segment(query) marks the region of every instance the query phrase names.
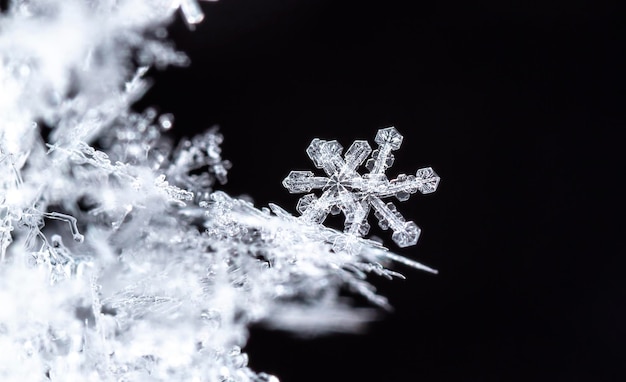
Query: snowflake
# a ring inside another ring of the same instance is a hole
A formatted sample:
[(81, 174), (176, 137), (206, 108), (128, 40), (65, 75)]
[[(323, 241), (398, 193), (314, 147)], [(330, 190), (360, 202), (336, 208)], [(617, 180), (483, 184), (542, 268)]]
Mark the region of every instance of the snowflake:
[[(400, 148), (403, 137), (393, 126), (379, 130), (375, 138), (379, 148), (373, 151), (366, 140), (356, 140), (341, 157), (343, 147), (335, 140), (327, 141), (316, 138), (311, 143), (306, 151), (316, 167), (324, 170), (328, 177), (315, 176), (312, 171), (291, 171), (282, 184), (292, 193), (304, 193), (316, 189), (323, 190), (319, 198), (313, 193), (305, 195), (299, 199), (297, 207), (301, 219), (321, 224), (329, 214), (343, 213), (345, 217), (345, 232), (360, 238), (368, 234), (370, 228), (367, 218), (372, 207), (380, 227), (385, 230), (390, 228), (394, 232), (392, 238), (399, 247), (406, 247), (416, 244), (421, 230), (413, 221), (405, 221), (391, 201), (386, 203), (381, 200), (394, 195), (399, 201), (405, 201), (418, 190), (423, 194), (431, 193), (436, 190), (440, 179), (431, 167), (418, 169), (415, 176), (402, 174), (389, 181), (384, 171), (393, 164), (394, 158), (392, 151)], [(367, 160), (365, 166), (369, 173), (361, 175), (356, 171), (371, 153), (371, 158)]]

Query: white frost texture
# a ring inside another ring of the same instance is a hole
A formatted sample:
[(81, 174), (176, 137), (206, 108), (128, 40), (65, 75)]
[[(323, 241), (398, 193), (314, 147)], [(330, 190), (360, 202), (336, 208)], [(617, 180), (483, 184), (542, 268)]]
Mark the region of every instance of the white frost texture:
[[(387, 267), (392, 261), (435, 273), (434, 270), (388, 250), (378, 241), (366, 237), (369, 231), (368, 216), (372, 210), (381, 228), (393, 230), (392, 239), (400, 247), (416, 244), (420, 228), (403, 218), (387, 198), (408, 199), (410, 194), (434, 192), (440, 180), (430, 167), (389, 180), (386, 173), (403, 138), (393, 126), (381, 129), (374, 139), (378, 148), (373, 151), (367, 141), (356, 141), (345, 153), (336, 141), (313, 140), (307, 151), (315, 167), (325, 174), (293, 170), (283, 183), (290, 193), (305, 193), (294, 215), (274, 203), (262, 208), (219, 190), (231, 165), (221, 154), (222, 134), (215, 128), (176, 143), (167, 137), (175, 117), (149, 108), (139, 113), (130, 108), (149, 87), (148, 69), (188, 65), (188, 56), (174, 49), (164, 30), (174, 18), (183, 17), (191, 31), (205, 16), (196, 0), (13, 0), (0, 16), (0, 347), (0, 381), (278, 381), (277, 377), (248, 368), (248, 356), (244, 351), (252, 323), (307, 334), (358, 330), (372, 315), (339, 297), (342, 290), (366, 297), (375, 308), (389, 305), (368, 280), (368, 276), (403, 277)], [(323, 226), (327, 214), (344, 214), (345, 231)]]

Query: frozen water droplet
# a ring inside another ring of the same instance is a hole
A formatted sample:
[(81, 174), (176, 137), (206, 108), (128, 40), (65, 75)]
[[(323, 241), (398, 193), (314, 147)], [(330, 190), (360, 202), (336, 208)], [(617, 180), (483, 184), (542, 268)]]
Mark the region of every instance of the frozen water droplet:
[(173, 124), (174, 118), (173, 114), (169, 113), (165, 114), (163, 114), (159, 116), (158, 122), (162, 129), (166, 131), (172, 128)]

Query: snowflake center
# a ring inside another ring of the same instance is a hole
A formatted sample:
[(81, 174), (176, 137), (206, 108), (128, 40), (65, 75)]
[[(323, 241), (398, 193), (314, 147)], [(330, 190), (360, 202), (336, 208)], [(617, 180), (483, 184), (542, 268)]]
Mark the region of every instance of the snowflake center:
[(322, 191), (330, 191), (338, 193), (349, 192), (353, 190), (353, 188), (350, 182), (348, 176), (337, 173), (329, 177), (327, 182), (325, 186), (323, 187)]

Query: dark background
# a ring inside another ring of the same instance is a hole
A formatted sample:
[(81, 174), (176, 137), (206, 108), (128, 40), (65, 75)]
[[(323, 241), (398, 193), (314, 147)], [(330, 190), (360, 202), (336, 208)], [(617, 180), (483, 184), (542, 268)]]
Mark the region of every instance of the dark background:
[(225, 137), (223, 156), (233, 162), (228, 184), (220, 188), (233, 195), (248, 194), (259, 207), (273, 202), (294, 213), (299, 195), (290, 195), (280, 183), (290, 170), (315, 170), (304, 151), (313, 138), (336, 139), (347, 148), (357, 138), (373, 142), (377, 129), (394, 125), (405, 137), (389, 176), (431, 165), (442, 178), (438, 192), (396, 203), (400, 212), (423, 229), (416, 247), (397, 249), (387, 231), (380, 234), (390, 249), (440, 270), (438, 276), (398, 266), (407, 280), (372, 280), (395, 308), (362, 334), (303, 339), (254, 327), (247, 350), (252, 369), (273, 373), (284, 382), (331, 381), (626, 381), (626, 309), (624, 219), (618, 201), (624, 168), (621, 132), (626, 125), (626, 3), (589, 1), (439, 1), (221, 0), (215, 3), (201, 2), (207, 19), (191, 32), (179, 18), (170, 29), (177, 47), (190, 55), (191, 67), (152, 72), (156, 83), (138, 107), (151, 105), (176, 115), (175, 132), (186, 136), (218, 124)]

